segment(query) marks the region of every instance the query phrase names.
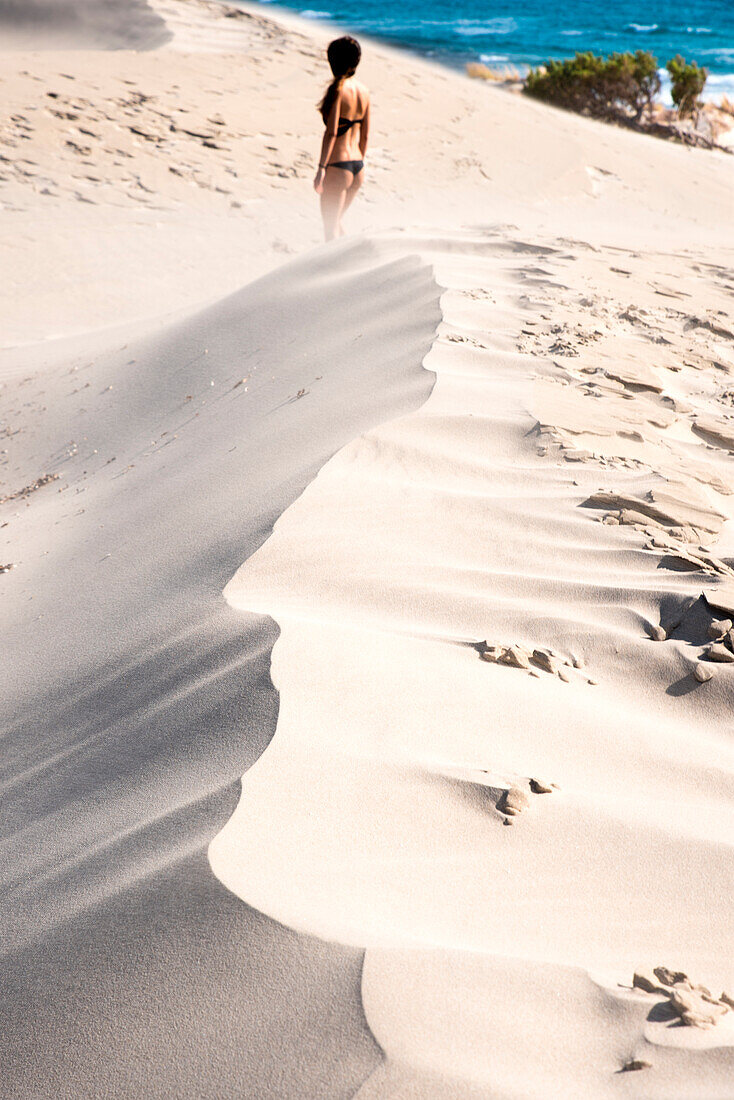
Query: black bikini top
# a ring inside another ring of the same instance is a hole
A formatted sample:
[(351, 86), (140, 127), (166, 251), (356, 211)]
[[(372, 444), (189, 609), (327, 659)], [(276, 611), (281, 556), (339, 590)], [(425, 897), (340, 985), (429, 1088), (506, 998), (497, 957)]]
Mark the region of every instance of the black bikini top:
[(358, 119), (349, 119), (343, 116), (339, 118), (337, 133), (337, 136), (342, 136), (353, 126), (359, 124), (363, 121), (363, 117)]

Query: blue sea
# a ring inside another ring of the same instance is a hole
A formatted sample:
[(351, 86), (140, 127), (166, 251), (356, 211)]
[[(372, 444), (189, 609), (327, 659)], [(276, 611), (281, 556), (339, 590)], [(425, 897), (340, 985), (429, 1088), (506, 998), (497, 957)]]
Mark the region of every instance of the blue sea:
[(717, 98), (725, 93), (734, 98), (734, 0), (607, 0), (567, 0), (556, 5), (545, 0), (495, 0), (456, 0), (452, 5), (435, 0), (402, 0), (388, 4), (385, 0), (329, 0), (321, 7), (295, 0), (277, 0), (280, 6), (288, 7), (311, 19), (331, 21), (351, 30), (459, 67), (477, 59), (497, 69), (510, 64), (523, 71), (552, 57), (563, 58), (588, 49), (601, 54), (629, 50), (651, 50), (661, 65), (678, 53), (710, 70), (706, 98)]

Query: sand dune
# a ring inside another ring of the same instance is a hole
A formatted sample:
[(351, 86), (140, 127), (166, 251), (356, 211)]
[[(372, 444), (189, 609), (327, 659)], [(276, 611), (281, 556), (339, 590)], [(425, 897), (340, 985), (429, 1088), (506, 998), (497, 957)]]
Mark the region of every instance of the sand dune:
[(385, 262), (378, 249), (358, 244), (315, 254), (208, 310), (150, 336), (90, 352), (83, 337), (7, 360), (10, 428), (16, 435), (9, 483), (20, 489), (47, 471), (59, 479), (4, 507), (15, 567), (3, 578), (6, 626), (14, 662), (3, 667), (4, 750), (2, 768), (3, 1092), (13, 1096), (55, 1096), (138, 1095), (350, 1095), (379, 1057), (362, 1017), (358, 993), (360, 953), (301, 937), (237, 902), (220, 887), (205, 864), (205, 846), (236, 808), (239, 775), (261, 754), (274, 728), (279, 703), (269, 675), (269, 655), (278, 630), (270, 619), (230, 612), (219, 593), (236, 563), (266, 540), (274, 521), (335, 449), (370, 425), (421, 403), (433, 381), (420, 365), (439, 315), (431, 270), (412, 257)]
[[(713, 614), (698, 597), (730, 569), (715, 546), (719, 529), (734, 516), (729, 452), (691, 435), (691, 426), (726, 387), (712, 382), (714, 339), (690, 336), (698, 361), (667, 368), (654, 340), (660, 331), (684, 358), (688, 317), (652, 308), (655, 290), (638, 294), (636, 309), (649, 331), (629, 337), (625, 371), (606, 368), (606, 344), (619, 364), (619, 327), (599, 320), (601, 301), (612, 317), (625, 310), (626, 286), (602, 250), (584, 261), (547, 240), (537, 248), (550, 283), (528, 295), (526, 282), (539, 258), (506, 231), (432, 242), (430, 257), (443, 287), (443, 324), (426, 365), (437, 372), (437, 387), (418, 413), (370, 432), (332, 458), (224, 591), (233, 607), (273, 615), (280, 627), (271, 669), (281, 700), (276, 737), (245, 777), (238, 810), (210, 848), (212, 867), (225, 884), (257, 908), (301, 931), (368, 948), (363, 989), (368, 1022), (390, 1059), (440, 1076), (431, 1086), (380, 1075), (364, 1095), (483, 1095), (613, 1095), (625, 1059), (648, 1061), (656, 1070), (629, 1086), (635, 1096), (726, 1095), (732, 1060), (718, 1049), (734, 1043), (734, 1016), (709, 1033), (655, 1023), (654, 996), (631, 988), (633, 974), (668, 961), (718, 992), (733, 986), (729, 892), (734, 756), (722, 721), (733, 686), (725, 664), (703, 685), (691, 673), (709, 651)], [(708, 282), (701, 302), (700, 276), (680, 262), (676, 285), (691, 309), (724, 316), (727, 293)], [(563, 325), (567, 346), (554, 356), (509, 349), (512, 316), (517, 350), (526, 331), (542, 345), (573, 300), (580, 326)], [(527, 661), (483, 662), (485, 642), (526, 652)], [(636, 523), (599, 523), (639, 500)], [(595, 339), (586, 341), (583, 308), (597, 309)], [(647, 278), (662, 277), (666, 259), (648, 255)], [(517, 789), (524, 812), (511, 817), (501, 811)], [(612, 504), (587, 506), (602, 483)], [(539, 1047), (530, 1065), (524, 1020)], [(693, 1042), (698, 1054), (685, 1063), (678, 1048)], [(459, 269), (462, 250), (470, 262), (472, 286)], [(658, 382), (652, 391), (639, 381), (654, 369)], [(689, 552), (703, 560), (677, 567)]]
[[(378, 119), (354, 240), (314, 248), (319, 232), (309, 180), (325, 26), (190, 0), (154, 0), (168, 41), (147, 51), (4, 53), (10, 110), (0, 132), (8, 289), (3, 311), (2, 587), (13, 660), (4, 664), (0, 831), (4, 1095), (15, 1097), (540, 1097), (729, 1097), (734, 1035), (731, 888), (734, 763), (728, 724), (734, 673), (734, 385), (732, 161), (572, 117), (376, 47), (364, 59)], [(118, 23), (155, 46), (145, 14)]]
[(4, 49), (135, 49), (149, 49), (159, 47), (172, 37), (164, 20), (143, 0), (74, 0), (67, 2), (60, 0), (0, 0), (0, 25), (2, 29)]

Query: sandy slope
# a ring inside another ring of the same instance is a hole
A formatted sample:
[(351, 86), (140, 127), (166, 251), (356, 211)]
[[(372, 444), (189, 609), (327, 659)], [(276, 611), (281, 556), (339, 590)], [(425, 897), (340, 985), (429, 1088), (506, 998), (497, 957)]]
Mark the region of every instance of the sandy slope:
[(6, 539), (15, 567), (3, 577), (4, 627), (14, 659), (3, 666), (2, 853), (2, 1077), (5, 1096), (349, 1096), (380, 1057), (363, 1019), (358, 993), (360, 954), (297, 935), (238, 902), (217, 883), (205, 862), (206, 845), (236, 807), (239, 775), (262, 753), (275, 725), (278, 701), (269, 676), (269, 653), (278, 630), (269, 618), (235, 615), (221, 599), (221, 589), (239, 559), (261, 545), (275, 520), (334, 450), (372, 424), (424, 401), (433, 379), (420, 365), (438, 319), (437, 292), (429, 269), (410, 257), (387, 263), (369, 246), (346, 246), (293, 265), (200, 314), (128, 342), (79, 339), (16, 353), (7, 367), (17, 372), (6, 388), (13, 455), (10, 484), (18, 490), (46, 472), (59, 479), (3, 506)]
[[(171, 40), (149, 52), (3, 54), (3, 259), (14, 292), (3, 300), (3, 561), (15, 566), (0, 577), (14, 662), (3, 667), (2, 902), (3, 1087), (9, 1096), (243, 1096), (301, 1097), (730, 1096), (734, 1011), (710, 1030), (670, 1025), (664, 996), (630, 991), (633, 970), (663, 963), (734, 996), (731, 938), (732, 752), (728, 724), (734, 672), (722, 664), (703, 685), (690, 675), (715, 611), (698, 593), (727, 607), (732, 580), (733, 160), (675, 147), (558, 113), (384, 50), (367, 51), (365, 76), (374, 88), (377, 126), (366, 192), (351, 221), (370, 238), (319, 250), (222, 300), (222, 296), (318, 240), (310, 178), (324, 27), (196, 2), (155, 1)], [(484, 642), (556, 650), (561, 676), (481, 660)], [(528, 807), (512, 820), (500, 810), (510, 787), (525, 791)], [(559, 787), (531, 794), (531, 777)], [(619, 1074), (631, 1057), (651, 1068)], [(23, 495), (45, 473), (59, 478)]]
[(122, 5), (112, 0), (75, 0), (72, 4), (59, 0), (0, 0), (0, 23), (3, 39), (3, 49), (19, 49), (36, 50), (45, 48), (74, 50), (149, 49), (162, 45), (172, 37), (165, 20), (143, 0), (128, 0)]
[[(674, 297), (660, 298), (670, 260), (648, 254), (630, 306), (628, 270), (641, 270), (639, 254), (571, 251), (550, 241), (533, 244), (506, 231), (418, 239), (444, 287), (444, 324), (426, 365), (437, 371), (437, 386), (421, 411), (356, 440), (331, 460), (224, 591), (233, 607), (272, 615), (281, 627), (271, 671), (282, 700), (274, 741), (245, 777), (238, 810), (209, 850), (212, 866), (223, 882), (251, 904), (297, 929), (368, 948), (362, 989), (369, 1024), (390, 1059), (441, 1075), (431, 1086), (380, 1075), (363, 1095), (464, 1096), (463, 1084), (490, 1096), (730, 1095), (734, 1013), (711, 1031), (677, 1027), (649, 1012), (665, 998), (629, 990), (633, 973), (666, 963), (719, 991), (734, 986), (730, 892), (734, 813), (734, 758), (726, 723), (734, 682), (726, 664), (704, 685), (690, 675), (714, 615), (699, 604), (664, 643), (650, 640), (649, 628), (682, 616), (686, 599), (725, 584), (732, 571), (716, 550), (682, 573), (675, 547), (715, 546), (721, 522), (733, 518), (731, 457), (690, 430), (721, 403), (733, 365), (729, 274), (709, 272), (704, 284), (697, 262), (678, 262)], [(603, 511), (584, 506), (600, 487), (649, 509), (648, 493), (667, 494), (668, 523), (650, 530), (599, 523)], [(557, 650), (563, 676), (484, 663), (475, 645), (483, 641)], [(525, 790), (532, 805), (507, 828), (501, 798), (511, 786)], [(629, 1057), (649, 1061), (653, 1071), (614, 1077)], [(577, 324), (562, 324), (565, 346), (554, 354), (556, 322), (569, 312)], [(692, 521), (699, 526), (683, 543), (665, 531)], [(530, 794), (532, 777), (560, 785), (555, 793)]]

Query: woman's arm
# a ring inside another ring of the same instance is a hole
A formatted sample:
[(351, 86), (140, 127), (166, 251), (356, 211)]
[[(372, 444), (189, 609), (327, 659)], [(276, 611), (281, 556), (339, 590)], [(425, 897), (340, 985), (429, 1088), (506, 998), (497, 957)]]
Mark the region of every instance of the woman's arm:
[(366, 156), (369, 136), (370, 114), (370, 104), (369, 100), (364, 111), (362, 123), (360, 129), (359, 147), (363, 158)]
[(342, 96), (340, 92), (337, 96), (328, 117), (322, 142), (318, 168), (314, 181), (314, 190), (318, 193), (322, 192), (325, 173), (325, 168), (329, 161), (337, 135)]

